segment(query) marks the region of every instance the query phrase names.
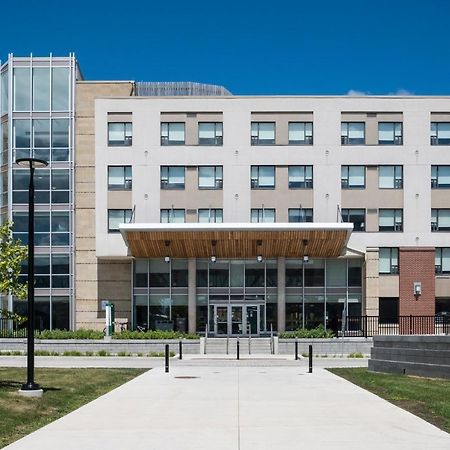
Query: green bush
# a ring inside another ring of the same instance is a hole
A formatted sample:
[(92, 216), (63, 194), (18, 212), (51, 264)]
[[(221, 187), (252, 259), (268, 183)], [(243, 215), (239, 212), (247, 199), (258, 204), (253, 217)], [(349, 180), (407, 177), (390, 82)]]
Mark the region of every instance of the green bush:
[(353, 352), (348, 355), (349, 358), (364, 358), (364, 355), (360, 352)]
[(117, 356), (124, 357), (128, 357), (133, 355), (129, 352), (123, 351), (121, 351), (117, 353)]
[(110, 356), (110, 353), (108, 351), (104, 350), (101, 350), (97, 352), (97, 356)]
[(85, 356), (94, 356), (94, 352), (92, 351), (86, 351), (85, 354)]
[(56, 330), (47, 330), (39, 331), (35, 333), (35, 339), (58, 339), (62, 340), (73, 339), (103, 339), (103, 332), (94, 330), (80, 329), (73, 331), (54, 329)]
[(83, 353), (79, 351), (73, 350), (69, 350), (71, 351), (65, 351), (63, 352), (63, 356), (83, 356)]
[(178, 332), (174, 331), (150, 330), (144, 332), (134, 331), (129, 331), (127, 330), (113, 335), (113, 339), (153, 339), (157, 340), (164, 339), (199, 339), (199, 336), (195, 334), (183, 333)]
[(278, 334), (279, 338), (284, 339), (307, 338), (305, 339), (320, 338), (334, 338), (334, 333), (329, 330), (325, 330), (324, 325), (320, 325), (313, 329), (306, 329), (302, 328), (294, 331), (282, 332)]
[[(149, 354), (148, 352), (148, 357), (165, 357), (165, 352), (150, 352)], [(171, 351), (169, 351), (169, 356), (171, 357), (175, 356), (175, 352)]]

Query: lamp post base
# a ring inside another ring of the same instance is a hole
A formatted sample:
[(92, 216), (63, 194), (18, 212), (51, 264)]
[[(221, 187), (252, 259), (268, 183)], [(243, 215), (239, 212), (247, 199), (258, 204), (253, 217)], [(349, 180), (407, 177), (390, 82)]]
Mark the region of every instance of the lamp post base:
[(39, 385), (33, 382), (23, 384), (20, 390), (18, 391), (19, 395), (26, 397), (42, 397), (43, 393), (43, 389), (41, 389)]

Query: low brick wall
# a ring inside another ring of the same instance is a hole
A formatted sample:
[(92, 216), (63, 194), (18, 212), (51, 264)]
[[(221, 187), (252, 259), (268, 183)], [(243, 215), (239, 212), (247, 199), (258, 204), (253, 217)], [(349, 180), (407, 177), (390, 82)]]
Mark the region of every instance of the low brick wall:
[[(151, 352), (163, 352), (165, 349), (165, 344), (169, 344), (170, 351), (178, 353), (179, 347), (179, 340), (121, 340), (117, 339), (107, 340), (45, 340), (35, 339), (35, 350), (43, 350), (62, 354), (66, 351), (93, 352), (106, 351), (112, 354), (116, 354), (120, 352), (126, 352), (134, 354), (142, 353), (147, 354)], [(0, 339), (0, 351), (26, 351), (26, 339)], [(200, 340), (183, 340), (183, 353), (190, 354), (200, 354)]]

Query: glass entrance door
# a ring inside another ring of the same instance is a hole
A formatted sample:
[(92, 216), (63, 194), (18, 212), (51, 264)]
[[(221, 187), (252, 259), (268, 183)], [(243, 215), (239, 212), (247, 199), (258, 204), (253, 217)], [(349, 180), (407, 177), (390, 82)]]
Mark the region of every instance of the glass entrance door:
[(211, 311), (214, 315), (214, 334), (217, 336), (233, 336), (248, 335), (257, 336), (260, 332), (260, 323), (261, 305), (212, 305)]
[(258, 326), (260, 321), (258, 320), (259, 310), (259, 306), (257, 305), (249, 305), (247, 306), (246, 307), (246, 313), (247, 333), (251, 335), (258, 335), (259, 333)]
[(227, 335), (228, 333), (228, 306), (216, 306), (215, 309), (215, 334), (218, 335)]

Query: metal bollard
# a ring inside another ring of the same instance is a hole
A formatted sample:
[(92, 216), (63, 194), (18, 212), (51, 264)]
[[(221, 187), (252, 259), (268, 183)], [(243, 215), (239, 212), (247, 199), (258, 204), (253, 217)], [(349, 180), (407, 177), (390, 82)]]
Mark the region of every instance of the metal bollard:
[(312, 373), (313, 371), (313, 349), (312, 345), (309, 345), (309, 373)]
[(237, 337), (237, 360), (241, 359), (240, 358), (240, 348), (239, 337)]
[(169, 371), (169, 344), (166, 344), (165, 347), (165, 373), (168, 373)]
[(182, 342), (180, 339), (179, 344), (179, 359), (182, 360)]
[(295, 340), (295, 360), (296, 360), (300, 359), (298, 357), (298, 342), (299, 341)]

